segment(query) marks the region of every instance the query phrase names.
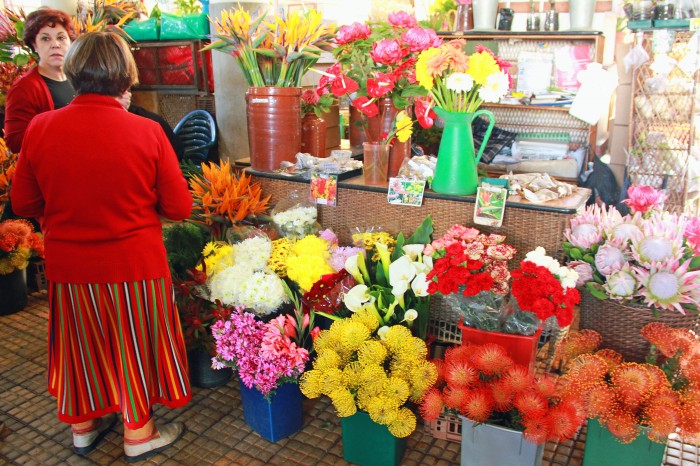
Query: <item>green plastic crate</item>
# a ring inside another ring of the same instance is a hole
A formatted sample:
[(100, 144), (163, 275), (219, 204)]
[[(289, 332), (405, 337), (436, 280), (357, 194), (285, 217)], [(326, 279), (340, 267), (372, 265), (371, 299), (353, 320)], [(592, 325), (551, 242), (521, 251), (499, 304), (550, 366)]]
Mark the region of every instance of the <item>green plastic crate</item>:
[(583, 466), (659, 466), (663, 461), (666, 445), (652, 442), (642, 432), (639, 437), (629, 444), (622, 444), (605, 428), (596, 420), (589, 420), (583, 459)]
[(366, 412), (359, 411), (350, 417), (341, 418), (341, 424), (344, 459), (351, 463), (363, 466), (398, 466), (404, 454), (406, 446), (406, 439), (393, 437), (386, 426), (375, 423)]

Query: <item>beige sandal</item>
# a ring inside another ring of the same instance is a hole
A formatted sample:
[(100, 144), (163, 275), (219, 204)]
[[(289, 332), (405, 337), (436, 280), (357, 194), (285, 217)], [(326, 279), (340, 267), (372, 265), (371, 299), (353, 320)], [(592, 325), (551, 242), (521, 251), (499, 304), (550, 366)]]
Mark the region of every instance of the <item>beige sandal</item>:
[(117, 415), (113, 413), (98, 419), (99, 422), (97, 426), (91, 430), (84, 432), (77, 432), (73, 431), (73, 451), (80, 456), (85, 456), (94, 450), (98, 444), (112, 429), (116, 423), (117, 419)]
[(146, 439), (137, 441), (124, 440), (124, 449), (126, 462), (131, 463), (144, 460), (166, 449), (172, 445), (183, 436), (185, 429), (184, 423), (175, 422), (165, 425), (156, 427), (150, 437)]

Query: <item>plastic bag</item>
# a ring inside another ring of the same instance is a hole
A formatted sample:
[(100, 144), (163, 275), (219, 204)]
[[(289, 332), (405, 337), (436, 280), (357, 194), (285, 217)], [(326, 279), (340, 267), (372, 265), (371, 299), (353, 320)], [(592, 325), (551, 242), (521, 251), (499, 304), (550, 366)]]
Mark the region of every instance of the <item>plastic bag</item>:
[(495, 293), (486, 291), (473, 296), (465, 296), (461, 294), (451, 294), (446, 296), (447, 301), (453, 309), (457, 310), (463, 321), (464, 325), (481, 330), (490, 331), (500, 331), (502, 325), (503, 317), (500, 310), (503, 303), (503, 296)]
[(280, 201), (271, 212), (271, 216), (273, 221), (279, 230), (281, 235), (290, 239), (300, 239), (308, 235), (316, 234), (320, 229), (320, 225), (317, 220), (317, 208), (315, 203), (306, 195), (300, 190), (294, 190), (288, 193), (287, 199)]
[(153, 17), (140, 21), (132, 21), (123, 26), (123, 30), (127, 33), (130, 38), (135, 41), (155, 41), (159, 40), (160, 34), (160, 27), (159, 18), (155, 17)]
[(180, 16), (166, 13), (162, 13), (160, 31), (160, 40), (200, 39), (204, 39), (208, 37), (209, 31), (209, 22), (206, 14), (188, 14)]

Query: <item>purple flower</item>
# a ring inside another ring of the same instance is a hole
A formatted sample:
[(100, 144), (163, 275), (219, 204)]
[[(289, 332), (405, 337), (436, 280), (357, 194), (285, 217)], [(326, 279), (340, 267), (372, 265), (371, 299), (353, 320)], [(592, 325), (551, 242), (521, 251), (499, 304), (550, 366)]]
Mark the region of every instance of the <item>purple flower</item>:
[(402, 40), (408, 45), (411, 52), (414, 53), (420, 52), (432, 47), (438, 47), (441, 45), (442, 41), (432, 29), (427, 29), (417, 26), (406, 31), (402, 36)]

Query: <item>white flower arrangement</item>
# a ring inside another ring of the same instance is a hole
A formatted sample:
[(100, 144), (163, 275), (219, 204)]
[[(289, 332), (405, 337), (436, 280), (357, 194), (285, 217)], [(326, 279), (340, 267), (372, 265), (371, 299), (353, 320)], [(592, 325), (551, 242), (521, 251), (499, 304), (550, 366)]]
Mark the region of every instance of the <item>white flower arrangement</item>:
[(310, 234), (316, 233), (317, 227), (317, 210), (315, 206), (297, 206), (290, 209), (275, 213), (272, 216), (273, 222), (277, 225), (284, 237), (293, 238), (302, 238)]
[(525, 260), (546, 268), (556, 277), (558, 278), (564, 290), (575, 288), (579, 275), (577, 271), (562, 265), (554, 258), (546, 254), (546, 250), (542, 247), (537, 247), (526, 254)]

